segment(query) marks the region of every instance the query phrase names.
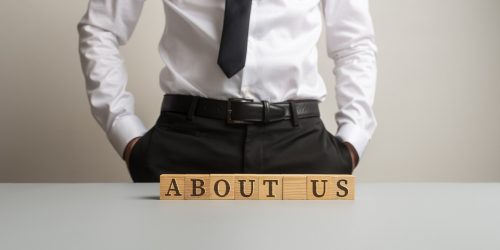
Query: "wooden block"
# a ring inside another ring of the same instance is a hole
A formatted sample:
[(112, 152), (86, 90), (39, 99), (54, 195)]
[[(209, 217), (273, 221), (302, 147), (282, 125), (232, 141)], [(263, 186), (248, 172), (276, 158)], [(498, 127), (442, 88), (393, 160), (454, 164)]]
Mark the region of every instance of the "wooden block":
[(355, 200), (355, 176), (351, 175), (305, 174), (287, 174), (283, 175), (275, 174), (162, 174), (160, 177), (160, 200), (167, 200), (194, 199), (236, 199), (240, 200), (247, 199), (260, 199), (264, 200), (273, 199), (299, 200), (303, 199), (312, 200)]
[(234, 199), (234, 181), (235, 177), (234, 174), (210, 174), (210, 183), (211, 187), (210, 194), (210, 199)]
[(206, 200), (210, 199), (210, 192), (211, 188), (210, 183), (210, 174), (186, 174), (184, 179), (185, 187), (184, 189), (185, 193), (185, 199), (190, 200), (197, 200), (199, 199)]
[(333, 199), (334, 193), (334, 189), (333, 176), (331, 175), (316, 174), (307, 175), (307, 200), (329, 200)]
[(283, 199), (286, 200), (306, 200), (307, 198), (307, 175), (292, 174), (288, 174), (283, 176)]
[(163, 174), (161, 175), (160, 176), (160, 199), (163, 200), (180, 200), (184, 199), (184, 174)]
[(334, 175), (333, 177), (334, 189), (334, 195), (333, 199), (340, 200), (354, 200), (355, 198), (355, 176), (351, 175)]
[(259, 190), (258, 186), (259, 180), (259, 176), (256, 174), (235, 174), (235, 191), (234, 198), (237, 200), (254, 200), (259, 199)]
[(283, 185), (282, 183), (283, 179), (283, 175), (271, 174), (269, 175), (259, 175), (259, 199), (262, 200), (280, 200), (284, 197), (282, 195)]

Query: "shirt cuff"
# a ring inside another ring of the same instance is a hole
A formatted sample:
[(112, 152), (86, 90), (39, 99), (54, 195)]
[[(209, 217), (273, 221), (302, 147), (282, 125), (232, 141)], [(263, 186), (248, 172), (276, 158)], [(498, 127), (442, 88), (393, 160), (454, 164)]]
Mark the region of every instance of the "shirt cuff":
[(338, 130), (337, 131), (337, 136), (338, 136), (344, 141), (351, 143), (356, 150), (360, 160), (364, 152), (366, 147), (371, 137), (369, 133), (363, 129), (353, 124), (345, 124), (341, 126), (340, 126)]
[(127, 145), (133, 138), (144, 135), (147, 131), (144, 125), (139, 118), (135, 115), (127, 115), (116, 118), (111, 128), (107, 134), (108, 139), (121, 159), (125, 149)]

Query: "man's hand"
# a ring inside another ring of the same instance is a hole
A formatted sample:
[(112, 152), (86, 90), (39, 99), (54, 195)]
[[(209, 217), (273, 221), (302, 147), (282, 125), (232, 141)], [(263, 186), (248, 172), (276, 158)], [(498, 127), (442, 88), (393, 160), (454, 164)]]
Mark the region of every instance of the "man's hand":
[(352, 166), (352, 170), (354, 170), (358, 164), (359, 162), (359, 158), (358, 154), (356, 150), (352, 144), (346, 141), (342, 142), (346, 145), (349, 150), (353, 165)]
[(135, 144), (141, 137), (135, 137), (128, 143), (124, 151), (124, 153), (122, 157), (125, 161), (128, 167), (129, 164), (130, 154)]

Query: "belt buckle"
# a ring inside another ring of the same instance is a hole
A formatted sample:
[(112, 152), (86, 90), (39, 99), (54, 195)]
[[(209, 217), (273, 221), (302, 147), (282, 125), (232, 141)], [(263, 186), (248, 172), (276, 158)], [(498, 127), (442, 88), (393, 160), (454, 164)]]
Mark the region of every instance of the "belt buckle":
[(229, 98), (227, 102), (226, 119), (227, 124), (250, 124), (254, 123), (252, 121), (236, 120), (232, 119), (231, 116), (232, 111), (231, 104), (233, 102), (252, 102), (253, 100), (254, 99), (242, 98)]

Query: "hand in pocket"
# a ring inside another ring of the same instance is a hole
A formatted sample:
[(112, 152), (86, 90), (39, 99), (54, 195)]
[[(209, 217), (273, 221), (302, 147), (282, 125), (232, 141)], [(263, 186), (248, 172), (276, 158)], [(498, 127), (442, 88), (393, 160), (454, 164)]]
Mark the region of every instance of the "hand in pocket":
[(123, 158), (128, 166), (129, 165), (131, 153), (134, 147), (137, 142), (141, 137), (140, 135), (140, 137), (136, 137), (131, 140), (127, 145), (125, 149)]
[(350, 158), (351, 156), (352, 170), (354, 170), (355, 169), (359, 162), (359, 157), (356, 150), (352, 144), (346, 141), (341, 142), (344, 144), (349, 152)]

